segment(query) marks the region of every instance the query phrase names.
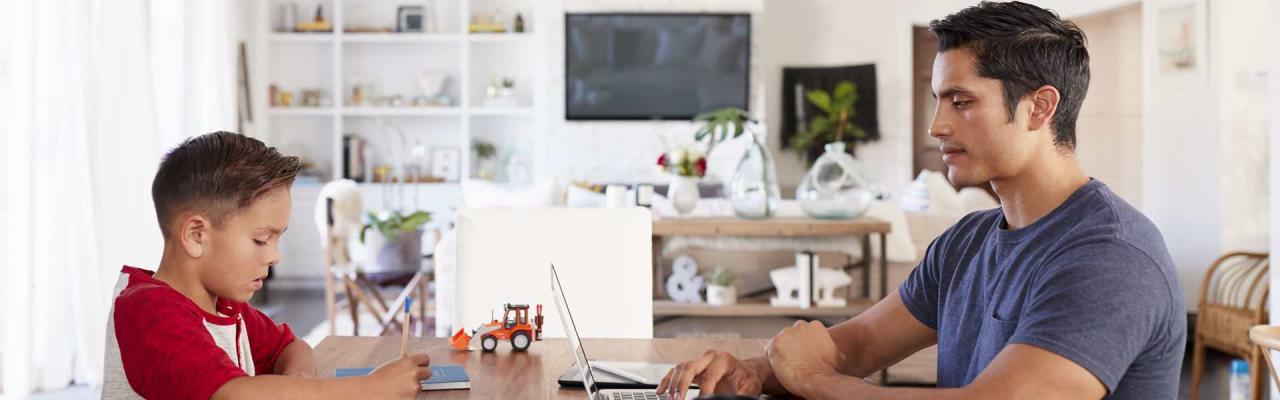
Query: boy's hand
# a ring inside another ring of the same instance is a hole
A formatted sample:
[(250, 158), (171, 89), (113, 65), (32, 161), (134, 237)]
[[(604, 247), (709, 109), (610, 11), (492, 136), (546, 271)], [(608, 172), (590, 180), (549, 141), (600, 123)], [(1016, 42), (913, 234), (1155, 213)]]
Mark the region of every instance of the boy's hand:
[(421, 390), (420, 381), (428, 379), (431, 375), (429, 364), (430, 360), (427, 354), (411, 354), (406, 356), (383, 364), (373, 370), (367, 377), (370, 383), (369, 387), (374, 398), (414, 398)]

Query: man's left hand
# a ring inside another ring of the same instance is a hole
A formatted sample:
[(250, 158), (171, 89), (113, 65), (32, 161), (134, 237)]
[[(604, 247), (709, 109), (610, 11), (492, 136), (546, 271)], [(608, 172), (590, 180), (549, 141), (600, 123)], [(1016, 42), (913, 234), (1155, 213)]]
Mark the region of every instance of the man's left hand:
[(815, 376), (837, 374), (845, 359), (845, 355), (839, 352), (834, 341), (822, 323), (818, 321), (807, 322), (797, 321), (793, 326), (785, 329), (771, 339), (767, 346), (767, 357), (772, 368), (780, 383), (792, 394), (800, 394), (806, 391), (802, 383)]

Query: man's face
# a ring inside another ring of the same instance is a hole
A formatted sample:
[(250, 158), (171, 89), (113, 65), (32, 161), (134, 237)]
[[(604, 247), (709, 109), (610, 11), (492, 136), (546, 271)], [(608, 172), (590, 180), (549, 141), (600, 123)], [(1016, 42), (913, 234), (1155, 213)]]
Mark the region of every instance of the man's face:
[(1027, 100), (1020, 101), (1016, 110), (1014, 122), (1010, 122), (1004, 100), (1001, 81), (979, 76), (972, 51), (966, 48), (958, 48), (937, 54), (933, 65), (932, 90), (938, 101), (929, 134), (940, 140), (944, 163), (948, 166), (948, 179), (958, 187), (981, 185), (992, 180), (1016, 176), (1027, 162), (1033, 158), (1039, 137), (1026, 129), (1026, 121), (1031, 102)]
[(210, 230), (209, 259), (200, 272), (202, 282), (207, 289), (220, 298), (236, 302), (247, 302), (256, 290), (260, 290), (269, 268), (279, 261), (279, 239), (287, 228), (291, 207), (291, 196), (288, 187), (273, 190), (262, 196), (247, 209), (239, 211), (226, 220), (222, 228)]

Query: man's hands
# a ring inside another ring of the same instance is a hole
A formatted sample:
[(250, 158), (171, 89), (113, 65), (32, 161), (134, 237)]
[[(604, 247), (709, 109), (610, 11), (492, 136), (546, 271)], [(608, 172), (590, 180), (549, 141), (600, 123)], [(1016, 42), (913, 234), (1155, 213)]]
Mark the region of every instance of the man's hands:
[(667, 393), (670, 399), (677, 400), (683, 399), (691, 383), (699, 384), (701, 394), (738, 394), (754, 396), (760, 396), (768, 365), (750, 365), (754, 360), (743, 362), (727, 352), (709, 349), (703, 356), (677, 365), (663, 378), (656, 390), (660, 393)]
[(840, 352), (831, 336), (820, 321), (807, 322), (797, 321), (793, 326), (785, 329), (771, 339), (766, 348), (766, 354), (772, 370), (777, 379), (791, 394), (802, 394), (806, 390), (802, 384), (813, 377), (839, 374), (840, 366), (844, 364), (845, 355)]
[(427, 379), (432, 375), (429, 365), (430, 359), (426, 354), (411, 354), (401, 358), (387, 362), (373, 370), (367, 377), (370, 398), (414, 398), (421, 390), (420, 381)]

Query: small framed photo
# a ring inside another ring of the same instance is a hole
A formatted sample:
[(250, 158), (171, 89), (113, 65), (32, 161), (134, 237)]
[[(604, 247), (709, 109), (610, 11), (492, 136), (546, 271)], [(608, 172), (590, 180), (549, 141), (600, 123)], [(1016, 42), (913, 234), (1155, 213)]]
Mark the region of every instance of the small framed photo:
[(425, 14), (424, 6), (400, 6), (397, 10), (397, 32), (424, 32)]
[(460, 150), (457, 148), (440, 148), (433, 150), (431, 161), (431, 171), (433, 176), (445, 179), (445, 181), (454, 182), (458, 181), (460, 177)]

